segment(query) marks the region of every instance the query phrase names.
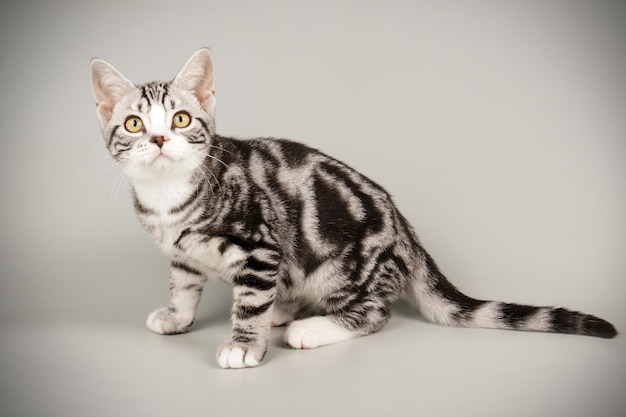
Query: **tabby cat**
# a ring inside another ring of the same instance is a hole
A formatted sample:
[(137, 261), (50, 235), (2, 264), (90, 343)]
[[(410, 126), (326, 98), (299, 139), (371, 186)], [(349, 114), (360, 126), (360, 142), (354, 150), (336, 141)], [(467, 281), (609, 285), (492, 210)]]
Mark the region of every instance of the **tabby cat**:
[(427, 320), (444, 325), (555, 332), (613, 338), (617, 333), (613, 325), (597, 317), (562, 308), (540, 307), (474, 299), (462, 293), (445, 278), (384, 189), (340, 161), (294, 141), (267, 138), (240, 140), (218, 135), (215, 131), (214, 71), (211, 51), (201, 48), (189, 59), (173, 81), (134, 85), (111, 65), (100, 59), (91, 60), (91, 80), (99, 120), (107, 149), (132, 180), (132, 197), (139, 220), (170, 260), (170, 304), (149, 314), (147, 328), (159, 334), (185, 333), (192, 325), (205, 280), (218, 278), (234, 286), (231, 337), (218, 348), (217, 361), (223, 369), (259, 366), (266, 354), (270, 327), (288, 324), (284, 339), (294, 349), (314, 348), (377, 332), (390, 318), (390, 306), (405, 293)]

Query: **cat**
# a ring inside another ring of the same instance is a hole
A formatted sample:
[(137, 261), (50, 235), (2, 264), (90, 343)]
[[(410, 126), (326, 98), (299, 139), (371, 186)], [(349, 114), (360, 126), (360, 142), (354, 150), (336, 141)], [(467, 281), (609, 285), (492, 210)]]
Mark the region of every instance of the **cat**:
[(135, 86), (108, 62), (96, 58), (91, 61), (91, 79), (97, 114), (107, 149), (132, 181), (132, 197), (139, 220), (170, 261), (169, 304), (149, 314), (146, 327), (159, 334), (185, 333), (193, 323), (205, 280), (212, 277), (233, 285), (232, 336), (217, 349), (217, 361), (221, 368), (241, 368), (261, 365), (266, 353), (271, 326), (288, 325), (283, 340), (294, 349), (308, 349), (343, 341), (378, 331), (389, 321), (391, 305), (405, 294), (428, 321), (445, 325), (567, 333), (612, 338), (618, 333), (612, 324), (602, 319), (563, 308), (541, 307), (475, 299), (465, 295), (446, 279), (384, 189), (342, 162), (302, 144), (288, 140), (269, 138), (241, 140), (218, 135), (215, 130), (214, 68), (211, 50), (204, 48), (194, 53), (171, 82), (152, 82)]

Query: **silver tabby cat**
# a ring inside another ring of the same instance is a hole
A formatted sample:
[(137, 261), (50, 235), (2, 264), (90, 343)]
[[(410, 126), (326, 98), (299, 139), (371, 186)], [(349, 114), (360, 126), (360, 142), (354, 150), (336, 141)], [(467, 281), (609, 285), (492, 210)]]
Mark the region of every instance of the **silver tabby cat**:
[(296, 349), (314, 348), (365, 335), (381, 329), (390, 318), (390, 306), (405, 293), (429, 321), (448, 325), (568, 333), (612, 338), (618, 333), (612, 325), (602, 319), (562, 308), (538, 307), (475, 299), (461, 293), (441, 273), (385, 190), (348, 166), (324, 154), (296, 142), (267, 138), (239, 140), (218, 135), (215, 131), (214, 70), (210, 51), (202, 48), (191, 57), (173, 81), (134, 85), (109, 63), (95, 58), (91, 63), (92, 86), (105, 145), (132, 180), (132, 194), (138, 218), (170, 260), (170, 304), (151, 313), (146, 321), (150, 330), (162, 334), (184, 333), (192, 325), (205, 280), (218, 278), (234, 286), (231, 337), (218, 348), (217, 361), (223, 369), (259, 366), (267, 351), (270, 327), (288, 324), (284, 342)]

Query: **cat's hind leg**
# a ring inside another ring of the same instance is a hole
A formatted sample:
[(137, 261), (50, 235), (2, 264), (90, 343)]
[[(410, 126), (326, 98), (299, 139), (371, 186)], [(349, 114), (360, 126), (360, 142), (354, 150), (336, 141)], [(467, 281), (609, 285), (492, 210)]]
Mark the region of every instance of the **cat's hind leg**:
[(357, 337), (354, 332), (338, 324), (330, 316), (317, 316), (295, 321), (288, 326), (284, 336), (284, 341), (291, 347), (295, 349), (309, 349), (340, 342)]
[(291, 347), (297, 349), (310, 349), (319, 347), (344, 341), (369, 334), (377, 331), (385, 325), (389, 318), (389, 313), (387, 308), (380, 308), (363, 314), (363, 311), (323, 316), (316, 316), (304, 319), (294, 321), (288, 327), (284, 336), (284, 341)]

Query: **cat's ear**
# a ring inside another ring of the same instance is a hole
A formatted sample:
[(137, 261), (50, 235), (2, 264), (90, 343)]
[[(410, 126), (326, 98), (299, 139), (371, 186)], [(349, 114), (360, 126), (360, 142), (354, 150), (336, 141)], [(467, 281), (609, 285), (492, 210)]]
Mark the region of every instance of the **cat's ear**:
[(103, 128), (110, 119), (114, 108), (117, 102), (126, 94), (135, 87), (132, 83), (119, 72), (115, 67), (103, 60), (99, 59), (92, 59), (90, 67), (91, 71), (92, 90), (97, 106), (97, 113)]
[(202, 107), (209, 115), (213, 115), (215, 106), (214, 75), (214, 70), (211, 51), (207, 48), (202, 48), (193, 54), (180, 71), (172, 83), (180, 88), (191, 92), (197, 97)]

